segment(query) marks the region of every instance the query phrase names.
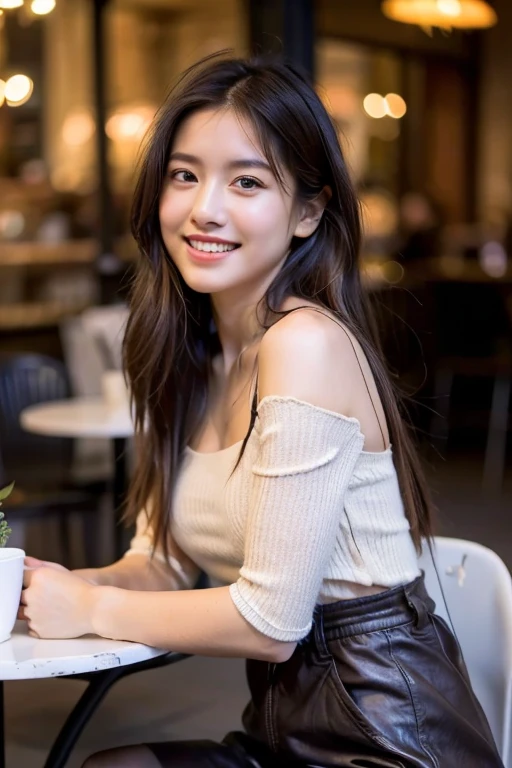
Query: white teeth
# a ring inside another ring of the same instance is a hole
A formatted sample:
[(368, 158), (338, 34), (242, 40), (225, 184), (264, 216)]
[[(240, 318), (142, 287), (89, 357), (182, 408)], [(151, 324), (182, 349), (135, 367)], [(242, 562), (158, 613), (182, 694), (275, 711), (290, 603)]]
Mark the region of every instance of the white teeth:
[(205, 252), (210, 252), (214, 253), (231, 251), (237, 247), (235, 245), (227, 244), (213, 243), (198, 241), (191, 239), (190, 243), (194, 249)]

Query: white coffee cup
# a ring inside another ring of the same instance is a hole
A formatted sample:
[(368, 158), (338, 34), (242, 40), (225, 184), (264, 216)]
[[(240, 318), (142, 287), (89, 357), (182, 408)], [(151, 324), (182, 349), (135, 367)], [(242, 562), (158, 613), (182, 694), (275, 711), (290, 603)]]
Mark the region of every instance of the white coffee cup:
[(25, 551), (15, 548), (0, 548), (0, 643), (9, 639), (15, 623), (20, 602), (23, 580)]
[(112, 370), (103, 372), (101, 380), (101, 385), (103, 400), (109, 409), (114, 410), (129, 408), (129, 391), (122, 371)]

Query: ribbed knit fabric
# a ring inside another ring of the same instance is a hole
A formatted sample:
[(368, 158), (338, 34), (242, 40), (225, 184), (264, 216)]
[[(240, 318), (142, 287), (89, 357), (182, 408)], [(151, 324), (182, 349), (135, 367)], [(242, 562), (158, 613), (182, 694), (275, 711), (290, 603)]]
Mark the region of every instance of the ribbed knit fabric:
[[(391, 448), (378, 454), (362, 451), (364, 440), (358, 421), (295, 399), (271, 396), (260, 401), (256, 423), (238, 467), (233, 471), (241, 449), (241, 443), (213, 453), (197, 453), (188, 448), (175, 493), (172, 535), (179, 548), (217, 584), (230, 584), (230, 595), (241, 614), (262, 633), (279, 641), (298, 641), (310, 630), (315, 603), (359, 596), (361, 587), (391, 587), (413, 580), (420, 572), (401, 498)], [(141, 521), (131, 552), (151, 551), (151, 536)], [(186, 564), (171, 563), (171, 570), (180, 569), (182, 583)]]

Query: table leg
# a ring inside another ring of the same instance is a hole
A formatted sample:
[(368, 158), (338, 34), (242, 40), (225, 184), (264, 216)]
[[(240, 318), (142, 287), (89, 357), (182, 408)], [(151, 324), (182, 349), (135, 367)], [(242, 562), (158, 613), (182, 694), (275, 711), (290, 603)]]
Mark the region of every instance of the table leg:
[(130, 665), (115, 667), (111, 669), (83, 675), (79, 675), (75, 678), (88, 680), (88, 686), (67, 718), (52, 747), (43, 768), (65, 768), (69, 757), (76, 743), (93, 714), (112, 686), (119, 680), (125, 677), (142, 671), (172, 664), (188, 657), (184, 654), (170, 652), (160, 656)]
[(6, 768), (5, 747), (5, 729), (4, 714), (5, 716), (4, 707), (4, 687), (3, 682), (4, 681), (0, 680), (0, 768)]
[(123, 675), (119, 668), (99, 673), (94, 676), (67, 719), (57, 737), (44, 764), (44, 768), (64, 768), (76, 742), (98, 706), (112, 685)]
[(115, 438), (113, 441), (114, 463), (113, 494), (114, 520), (114, 542), (115, 558), (118, 559), (123, 555), (124, 549), (125, 530), (122, 522), (122, 518), (128, 485), (127, 473), (126, 438)]

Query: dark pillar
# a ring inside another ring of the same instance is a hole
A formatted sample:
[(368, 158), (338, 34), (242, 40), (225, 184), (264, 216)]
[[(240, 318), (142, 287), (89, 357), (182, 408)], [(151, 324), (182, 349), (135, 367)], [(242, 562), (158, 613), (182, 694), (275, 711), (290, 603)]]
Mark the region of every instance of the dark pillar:
[(256, 54), (271, 53), (279, 53), (299, 65), (312, 76), (314, 75), (314, 44), (315, 40), (314, 23), (314, 0), (249, 0), (249, 10), (251, 45), (252, 52)]
[(102, 303), (109, 303), (115, 300), (124, 269), (122, 261), (114, 253), (114, 233), (115, 212), (110, 182), (110, 172), (108, 160), (108, 141), (105, 129), (107, 115), (106, 102), (105, 31), (105, 10), (110, 0), (93, 0), (93, 32), (94, 100), (96, 119), (96, 145), (98, 169), (98, 228), (99, 250), (96, 262), (96, 266), (100, 281), (100, 299)]

